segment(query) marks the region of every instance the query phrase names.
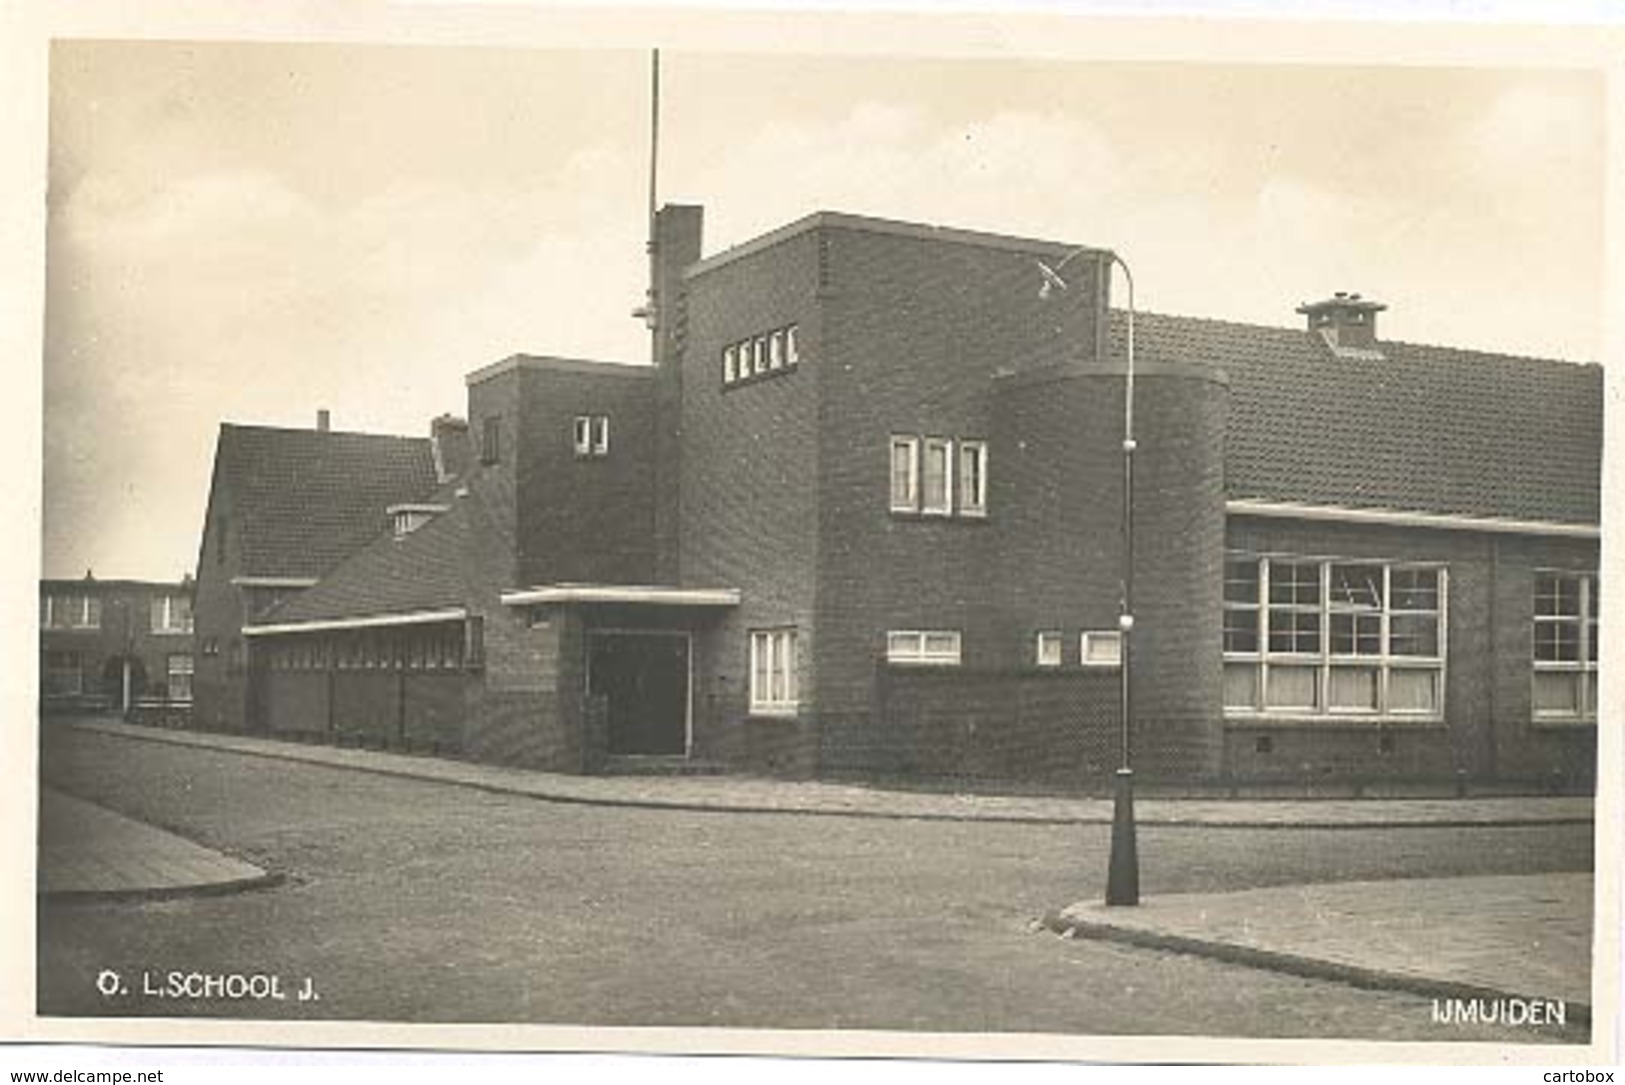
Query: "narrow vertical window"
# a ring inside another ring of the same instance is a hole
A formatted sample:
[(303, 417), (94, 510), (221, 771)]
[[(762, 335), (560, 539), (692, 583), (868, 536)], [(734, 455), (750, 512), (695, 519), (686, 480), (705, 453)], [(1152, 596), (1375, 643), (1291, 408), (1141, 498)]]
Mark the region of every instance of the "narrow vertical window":
[(725, 385), (734, 384), (738, 377), (737, 360), (737, 348), (733, 345), (728, 345), (723, 352), (723, 381)]
[(751, 346), (753, 358), (753, 365), (754, 373), (759, 375), (767, 372), (768, 365), (767, 341), (765, 336), (759, 336), (752, 341)]
[(911, 437), (892, 437), (890, 446), (891, 510), (898, 512), (916, 512), (919, 507), (918, 484), (918, 439)]
[(930, 515), (947, 515), (952, 511), (953, 457), (953, 444), (951, 440), (939, 438), (926, 438), (923, 444), (921, 499), (921, 512)]
[(501, 416), (492, 416), (486, 418), (483, 423), (481, 450), (481, 463), (492, 464), (499, 462), (501, 457)]
[(787, 714), (795, 712), (798, 705), (797, 653), (797, 634), (795, 629), (753, 630), (750, 635), (750, 709), (753, 713), (772, 714)]
[(790, 325), (785, 331), (785, 362), (787, 366), (796, 366), (799, 361), (798, 329), (796, 325)]
[(609, 450), (609, 416), (594, 416), (592, 421), (591, 448), (593, 454), (599, 456), (607, 455)]
[(959, 513), (964, 516), (981, 517), (987, 514), (987, 446), (985, 441), (966, 441), (960, 442), (959, 469)]
[(592, 450), (591, 418), (587, 416), (578, 416), (573, 419), (572, 442), (574, 451), (577, 456), (590, 455)]
[(777, 370), (782, 368), (784, 364), (784, 332), (781, 330), (772, 332), (769, 338), (769, 369)]

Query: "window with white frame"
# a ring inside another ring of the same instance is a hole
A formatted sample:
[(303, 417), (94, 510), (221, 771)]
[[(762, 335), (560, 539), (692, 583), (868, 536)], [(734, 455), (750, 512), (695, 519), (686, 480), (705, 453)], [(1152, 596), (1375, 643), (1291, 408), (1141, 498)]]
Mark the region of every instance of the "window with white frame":
[(100, 628), (101, 601), (98, 596), (87, 594), (50, 594), (42, 598), (42, 625), (47, 628), (92, 630)]
[(189, 596), (182, 594), (167, 594), (153, 597), (151, 601), (151, 628), (154, 633), (175, 634), (190, 634), (193, 630), (193, 621)]
[(986, 516), (987, 502), (987, 446), (985, 441), (964, 440), (959, 443), (958, 510), (962, 516)]
[(919, 438), (893, 436), (890, 443), (890, 508), (895, 512), (915, 512), (919, 509), (918, 472)]
[(797, 632), (792, 628), (751, 631), (750, 637), (750, 712), (760, 714), (786, 714), (795, 712), (798, 706)]
[(985, 518), (987, 514), (988, 448), (986, 441), (893, 434), (890, 445), (891, 511), (899, 513), (916, 513), (934, 517)]
[(1596, 575), (1545, 571), (1535, 574), (1533, 645), (1533, 711), (1537, 719), (1595, 720), (1597, 716), (1598, 662), (1598, 581)]
[(1062, 666), (1063, 641), (1062, 634), (1057, 631), (1042, 631), (1036, 635), (1036, 666), (1049, 668)]
[(194, 671), (194, 660), (190, 654), (174, 654), (167, 657), (167, 696), (170, 701), (191, 701), (193, 697), (192, 692), (192, 682)]
[(962, 656), (961, 632), (952, 630), (933, 631), (892, 631), (887, 634), (886, 659), (892, 663), (950, 666), (960, 665)]
[(953, 443), (951, 439), (927, 437), (922, 443), (921, 496), (920, 512), (926, 515), (949, 515), (952, 510), (953, 472)]
[(1080, 663), (1086, 667), (1117, 667), (1121, 665), (1122, 657), (1122, 643), (1120, 631), (1086, 631), (1081, 634), (1080, 645)]
[(1303, 716), (1441, 719), (1443, 713), (1445, 568), (1367, 560), (1335, 560), (1233, 554), (1226, 558), (1223, 607), (1224, 707), (1227, 715), (1276, 714)]
[(574, 451), (577, 457), (602, 457), (607, 455), (609, 450), (609, 418), (605, 415), (583, 415), (575, 417), (572, 429), (572, 438)]
[(798, 328), (793, 324), (750, 336), (724, 346), (721, 353), (722, 383), (724, 390), (745, 383), (753, 383), (759, 378), (780, 376), (794, 370), (800, 362)]

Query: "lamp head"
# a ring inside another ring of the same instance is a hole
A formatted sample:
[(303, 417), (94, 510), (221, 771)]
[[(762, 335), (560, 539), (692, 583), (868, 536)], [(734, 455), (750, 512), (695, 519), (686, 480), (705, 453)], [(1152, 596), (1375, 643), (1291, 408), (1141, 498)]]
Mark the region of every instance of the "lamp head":
[(1046, 299), (1056, 292), (1065, 292), (1068, 288), (1067, 282), (1059, 275), (1057, 271), (1042, 261), (1035, 261), (1043, 278), (1039, 293), (1040, 299)]

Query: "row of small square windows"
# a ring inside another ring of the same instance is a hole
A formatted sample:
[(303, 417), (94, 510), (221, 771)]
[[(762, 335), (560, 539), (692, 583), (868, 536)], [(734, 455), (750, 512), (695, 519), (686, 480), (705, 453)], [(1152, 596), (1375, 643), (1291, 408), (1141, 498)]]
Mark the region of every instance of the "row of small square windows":
[(731, 386), (761, 377), (782, 374), (795, 368), (800, 361), (797, 325), (791, 325), (726, 345), (722, 352), (722, 374), (724, 387)]

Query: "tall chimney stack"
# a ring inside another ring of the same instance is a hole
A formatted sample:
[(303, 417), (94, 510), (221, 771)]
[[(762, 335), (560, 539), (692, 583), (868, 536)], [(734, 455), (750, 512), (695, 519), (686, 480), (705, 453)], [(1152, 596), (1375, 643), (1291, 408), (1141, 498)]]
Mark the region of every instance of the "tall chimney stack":
[(317, 432), (324, 433), (329, 432), (330, 428), (330, 411), (325, 408), (317, 410), (316, 427)]

